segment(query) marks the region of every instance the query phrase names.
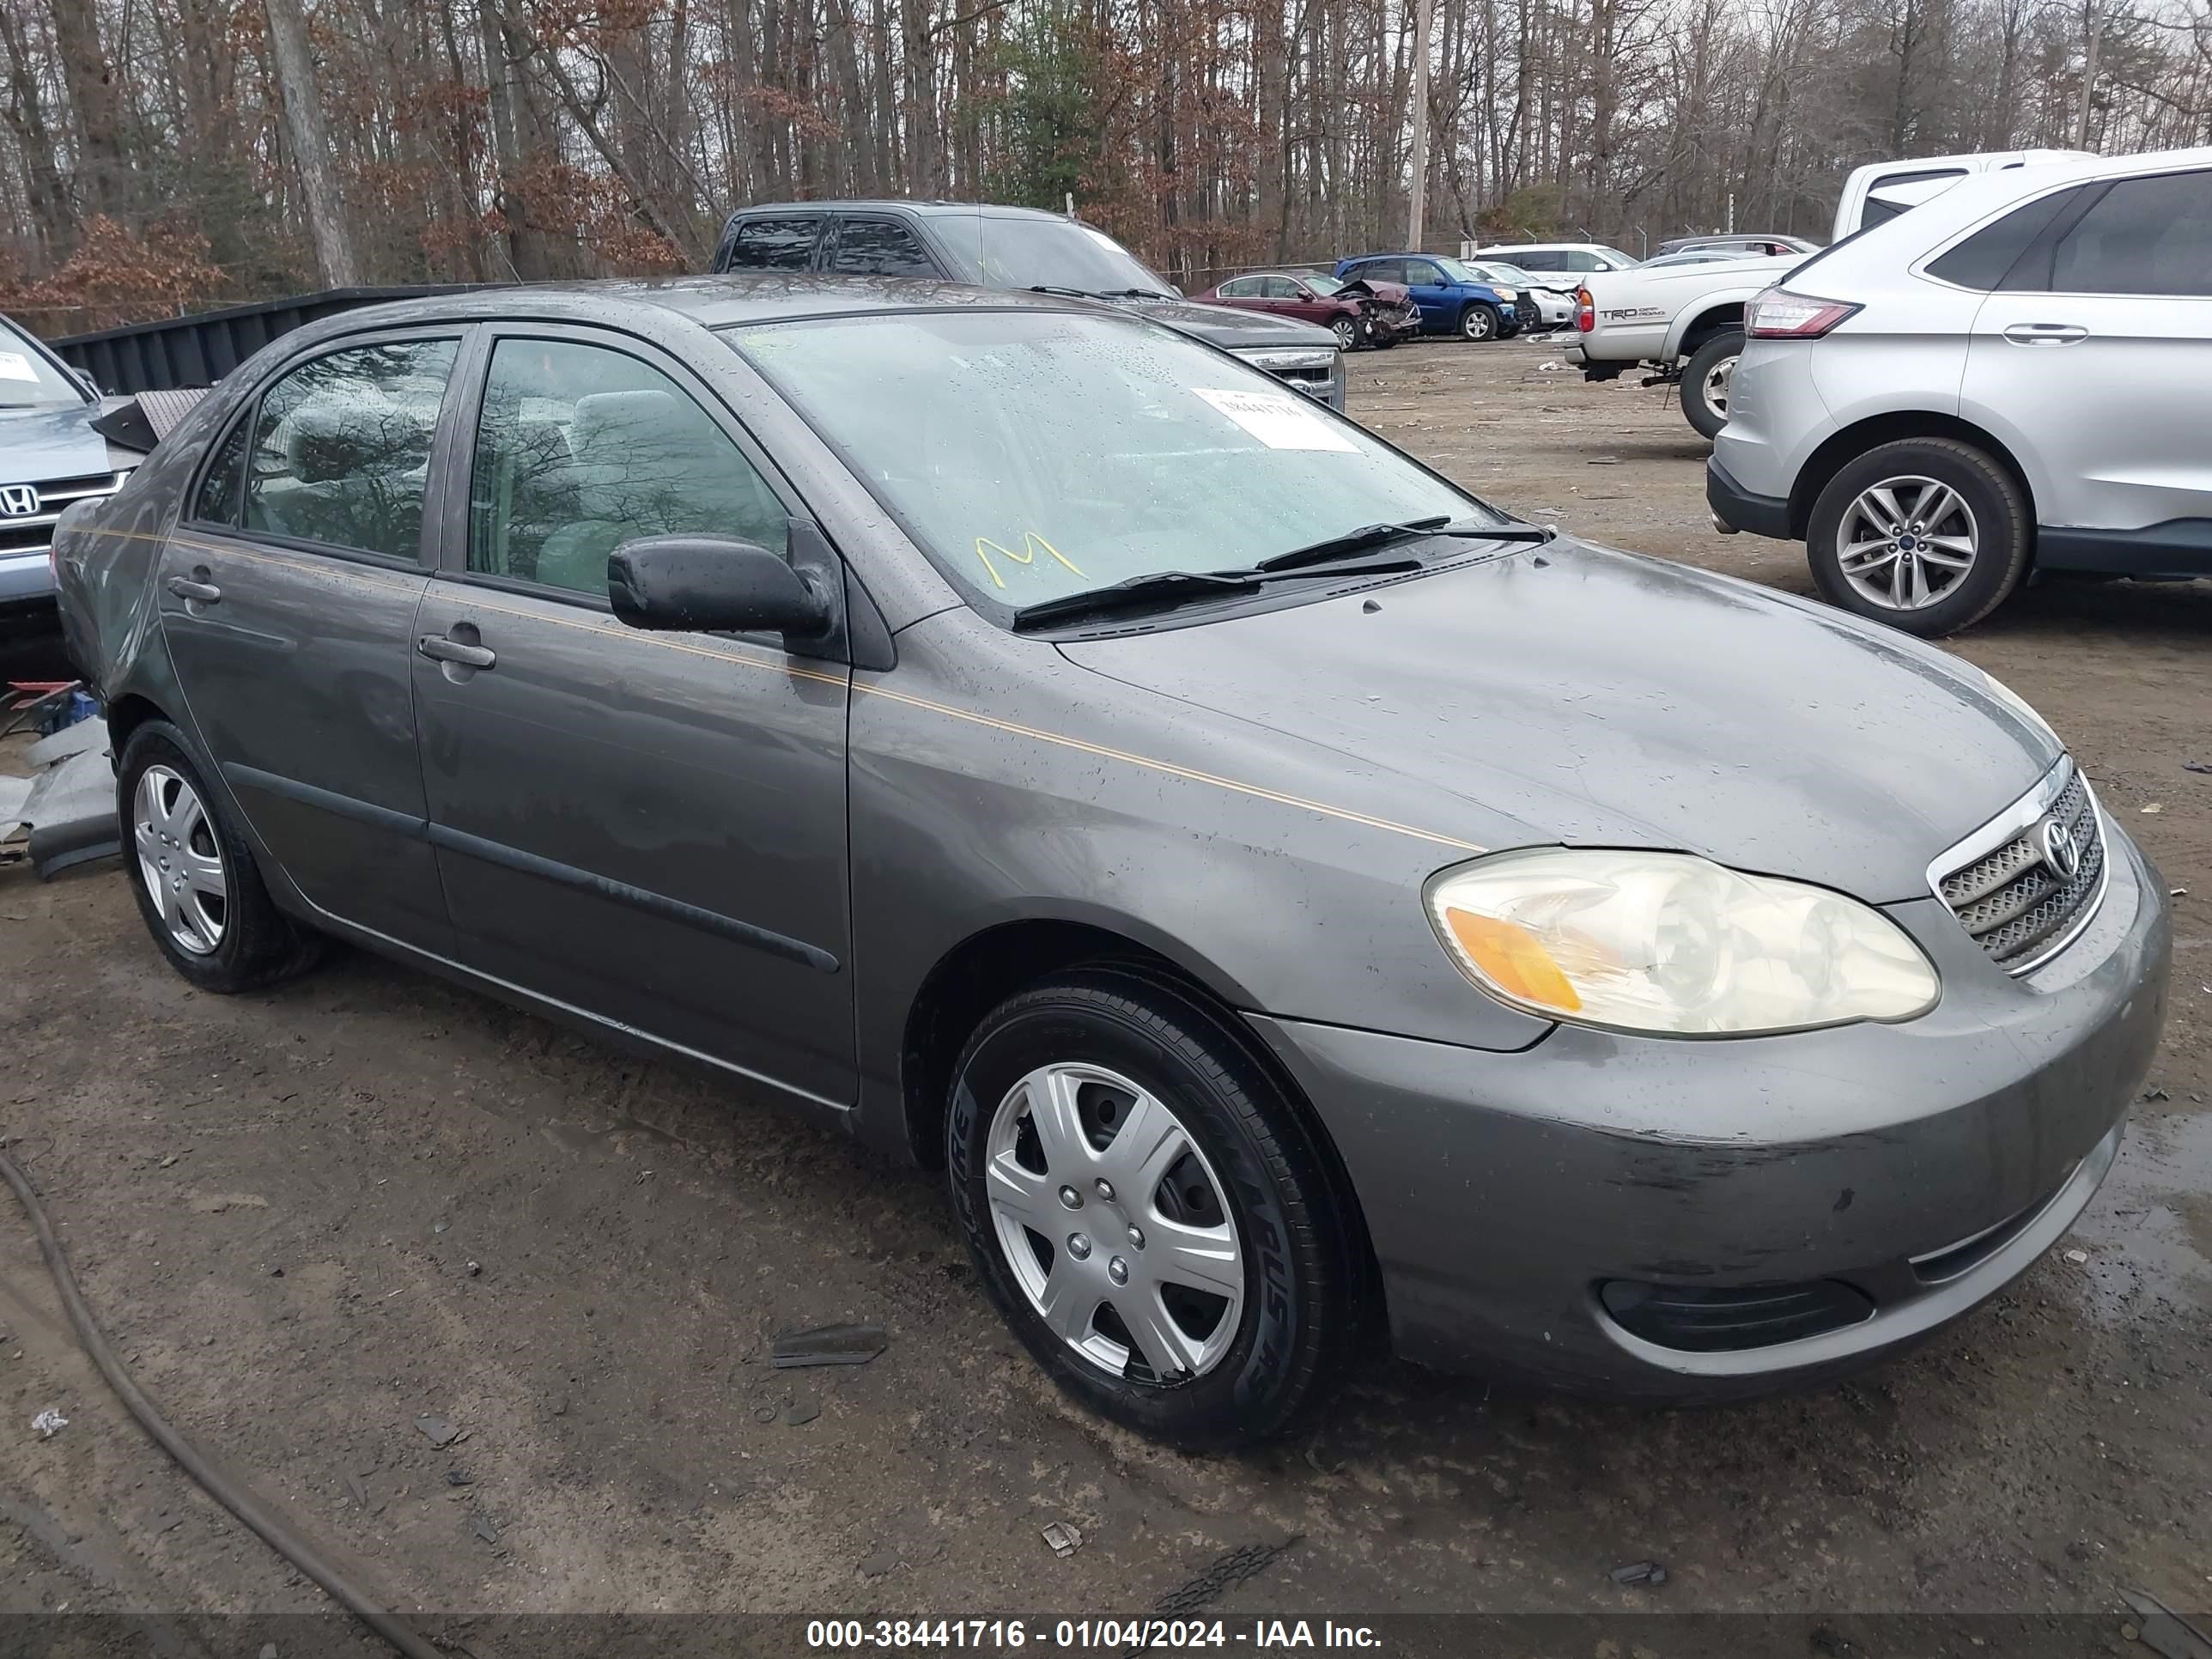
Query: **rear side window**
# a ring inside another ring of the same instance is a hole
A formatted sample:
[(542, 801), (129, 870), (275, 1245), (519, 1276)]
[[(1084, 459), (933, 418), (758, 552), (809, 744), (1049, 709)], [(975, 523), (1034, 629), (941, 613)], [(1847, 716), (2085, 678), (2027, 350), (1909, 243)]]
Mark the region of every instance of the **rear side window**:
[(908, 228), (892, 220), (848, 218), (841, 223), (837, 249), (830, 267), (837, 272), (904, 276), (933, 276), (938, 274), (934, 263)]
[(2022, 258), (2060, 213), (2078, 194), (2078, 188), (2056, 191), (2021, 206), (1978, 232), (1929, 264), (1929, 275), (1967, 289), (1992, 292), (2001, 286), (2042, 288), (2041, 280), (2007, 280)]
[(1862, 209), (1859, 228), (1863, 229), (1891, 219), (1949, 187), (1943, 181), (1954, 181), (1967, 175), (1963, 168), (1939, 168), (1907, 171), (1885, 175), (1871, 181)]
[(250, 407), (235, 419), (218, 447), (196, 496), (190, 516), (195, 521), (214, 525), (237, 526), (243, 490), (246, 455), (249, 440), (252, 412)]
[(820, 222), (818, 215), (786, 217), (763, 217), (742, 220), (736, 228), (723, 269), (732, 270), (804, 270), (808, 269)]
[(319, 356), (289, 371), (270, 386), (260, 401), (244, 491), (242, 520), (244, 528), (410, 561), (418, 557), (428, 465), (435, 423), (459, 343), (451, 338), (361, 345)]
[(1261, 279), (1255, 277), (1236, 278), (1220, 284), (1217, 291), (1223, 298), (1244, 298), (1257, 297), (1261, 291)]
[(1561, 257), (1557, 252), (1540, 250), (1515, 250), (1510, 261), (1521, 269), (1528, 270), (1559, 271), (1567, 268), (1562, 262)]
[(1407, 282), (1404, 261), (1386, 259), (1364, 262), (1355, 266), (1346, 273), (1346, 280), (1385, 281), (1401, 283)]
[(2212, 173), (2200, 171), (2118, 180), (2087, 209), (2056, 248), (2051, 278), (2052, 290), (2067, 293), (2197, 296), (2212, 295)]

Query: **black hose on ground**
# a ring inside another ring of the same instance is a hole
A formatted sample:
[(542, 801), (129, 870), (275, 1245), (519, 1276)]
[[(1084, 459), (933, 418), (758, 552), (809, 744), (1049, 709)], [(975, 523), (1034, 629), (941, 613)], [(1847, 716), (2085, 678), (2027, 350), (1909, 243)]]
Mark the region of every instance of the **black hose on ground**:
[(327, 1563), (252, 1492), (215, 1468), (166, 1420), (138, 1386), (100, 1331), (80, 1291), (66, 1255), (40, 1200), (23, 1171), (1, 1150), (0, 1171), (31, 1218), (41, 1251), (80, 1343), (122, 1402), (149, 1435), (202, 1487), (264, 1541), (407, 1659), (445, 1659), (438, 1649)]

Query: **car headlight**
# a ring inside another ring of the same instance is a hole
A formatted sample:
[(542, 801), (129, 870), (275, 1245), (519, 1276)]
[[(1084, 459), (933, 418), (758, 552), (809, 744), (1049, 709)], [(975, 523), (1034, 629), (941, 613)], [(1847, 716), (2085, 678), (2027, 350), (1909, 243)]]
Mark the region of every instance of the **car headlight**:
[(1688, 854), (1539, 848), (1498, 854), (1441, 873), (1427, 891), (1431, 917), (1447, 949), (1478, 987), (1506, 1003), (1548, 1018), (1668, 1036), (1730, 1036), (1801, 1030), (1855, 1021), (1908, 1019), (1934, 1006), (1940, 986), (1934, 969), (1906, 933), (1872, 907), (1823, 888), (1737, 872)]

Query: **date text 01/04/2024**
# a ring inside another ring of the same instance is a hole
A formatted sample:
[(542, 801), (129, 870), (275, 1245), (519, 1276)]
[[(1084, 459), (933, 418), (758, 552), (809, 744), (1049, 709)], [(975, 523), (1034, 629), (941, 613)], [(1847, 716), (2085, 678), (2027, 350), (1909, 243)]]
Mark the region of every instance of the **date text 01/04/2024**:
[(1060, 1650), (1156, 1650), (1240, 1646), (1260, 1651), (1304, 1649), (1374, 1650), (1382, 1644), (1370, 1627), (1324, 1620), (1255, 1619), (1244, 1629), (1223, 1620), (1152, 1619), (1059, 1620), (1048, 1625), (1017, 1619), (988, 1620), (809, 1620), (805, 1635), (810, 1648), (830, 1650), (1040, 1647)]

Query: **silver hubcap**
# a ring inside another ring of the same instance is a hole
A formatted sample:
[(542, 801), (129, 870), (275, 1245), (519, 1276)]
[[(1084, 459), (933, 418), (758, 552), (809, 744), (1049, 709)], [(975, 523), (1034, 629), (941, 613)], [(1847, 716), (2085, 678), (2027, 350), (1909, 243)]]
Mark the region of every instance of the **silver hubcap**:
[(988, 1144), (988, 1190), (998, 1243), (1025, 1297), (1046, 1325), (1085, 1358), (1131, 1381), (1164, 1382), (1201, 1376), (1219, 1362), (1236, 1337), (1246, 1290), (1241, 1249), (1223, 1186), (1182, 1123), (1163, 1102), (1129, 1079), (1102, 1067), (1066, 1062), (1038, 1068), (1018, 1081), (995, 1109)]
[(1463, 323), (1463, 331), (1468, 338), (1480, 340), (1487, 338), (1492, 331), (1492, 325), (1489, 314), (1481, 309), (1474, 309), (1468, 313)]
[(1903, 477), (1883, 481), (1860, 493), (1844, 514), (1836, 535), (1840, 572), (1856, 592), (1878, 607), (1902, 611), (1921, 609), (1943, 599), (1972, 569), (1979, 547), (1977, 520), (1961, 496), (1950, 486), (1927, 477)]
[(178, 947), (193, 955), (207, 955), (218, 948), (224, 935), (228, 915), (227, 872), (211, 820), (190, 782), (173, 769), (155, 764), (143, 773), (134, 793), (133, 837), (143, 884), (160, 912), (162, 926)]
[(1711, 365), (1703, 376), (1702, 392), (1708, 409), (1724, 416), (1728, 412), (1730, 382), (1737, 357), (1729, 356)]
[(1357, 326), (1351, 319), (1340, 319), (1333, 325), (1333, 329), (1341, 344), (1348, 348), (1355, 342), (1357, 336)]

